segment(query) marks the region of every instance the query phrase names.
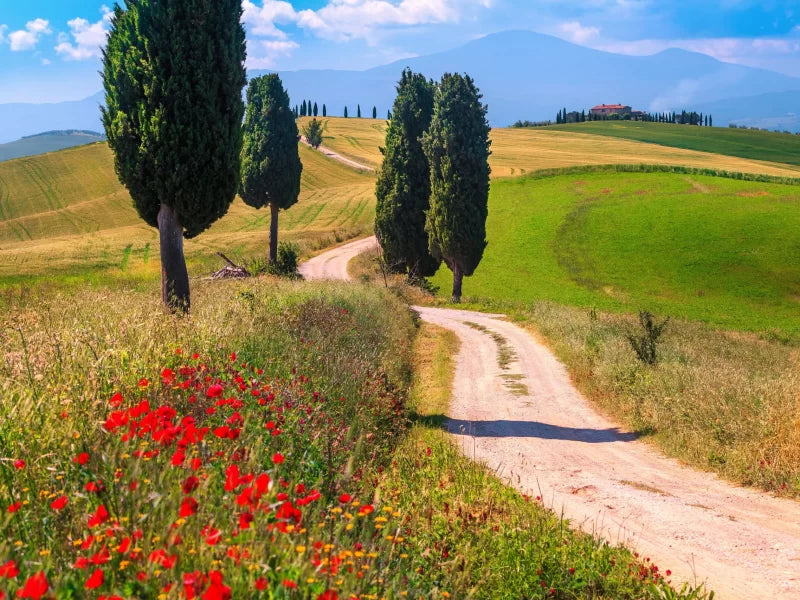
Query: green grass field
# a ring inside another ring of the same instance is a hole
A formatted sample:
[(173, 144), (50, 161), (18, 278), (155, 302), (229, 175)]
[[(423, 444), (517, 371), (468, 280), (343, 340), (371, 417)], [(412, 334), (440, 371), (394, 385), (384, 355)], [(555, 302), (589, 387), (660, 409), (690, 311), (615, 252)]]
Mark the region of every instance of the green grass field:
[[(136, 214), (127, 191), (117, 181), (110, 150), (104, 143), (0, 163), (0, 282), (11, 282), (34, 277), (58, 278), (100, 272), (113, 276), (151, 279), (158, 276), (158, 231), (145, 225)], [(281, 215), (281, 226), (286, 239), (294, 240), (308, 250), (371, 230), (374, 209), (373, 177), (346, 167), (302, 146), (300, 150), (304, 169), (299, 203)], [(268, 211), (255, 211), (237, 198), (227, 215), (199, 237), (186, 243), (187, 260), (194, 275), (201, 275), (220, 264), (213, 253), (222, 251), (232, 257), (265, 253), (268, 241)]]
[[(647, 309), (659, 314), (702, 321), (724, 328), (764, 331), (776, 329), (796, 335), (800, 329), (800, 186), (741, 182), (724, 178), (663, 173), (587, 173), (546, 178), (495, 181), (491, 190), (487, 228), (488, 247), (475, 275), (465, 280), (464, 296), (529, 303), (539, 300), (625, 312)], [(451, 273), (443, 267), (434, 279), (444, 295), (450, 293)]]
[(800, 136), (773, 132), (753, 131), (744, 129), (695, 127), (682, 125), (639, 122), (599, 121), (548, 127), (547, 130), (552, 130), (614, 137), (672, 147), (727, 155), (763, 161), (800, 165)]

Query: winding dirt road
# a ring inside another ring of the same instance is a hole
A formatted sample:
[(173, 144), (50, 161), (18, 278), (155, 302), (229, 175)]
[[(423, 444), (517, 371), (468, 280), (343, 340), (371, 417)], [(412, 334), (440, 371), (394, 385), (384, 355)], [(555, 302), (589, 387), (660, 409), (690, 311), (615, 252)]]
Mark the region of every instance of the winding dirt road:
[[(316, 150), (320, 152), (330, 159), (335, 160), (355, 169), (371, 172), (375, 172), (374, 168), (357, 162), (341, 155), (323, 146), (319, 146)], [(300, 136), (300, 142), (311, 148), (311, 146), (305, 136)]]
[[(484, 463), (522, 492), (543, 498), (545, 503), (587, 531), (635, 548), (665, 571), (671, 569), (673, 582), (704, 583), (722, 599), (800, 599), (800, 504), (726, 483), (715, 476), (679, 465), (599, 415), (573, 386), (563, 365), (527, 332), (497, 315), (415, 306), (423, 320), (453, 330), (461, 340), (448, 427), (466, 455)], [(300, 270), (309, 279), (349, 279), (345, 266), (350, 259), (375, 245), (374, 237), (334, 249), (305, 263)], [(500, 343), (513, 355), (504, 369), (498, 363)]]

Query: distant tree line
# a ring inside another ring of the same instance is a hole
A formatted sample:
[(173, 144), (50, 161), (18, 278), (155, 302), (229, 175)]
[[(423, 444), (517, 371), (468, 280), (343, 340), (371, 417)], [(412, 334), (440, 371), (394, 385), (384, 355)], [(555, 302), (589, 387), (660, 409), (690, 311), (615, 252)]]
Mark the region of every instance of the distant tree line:
[(567, 124), (597, 121), (633, 120), (647, 122), (682, 124), (687, 124), (699, 126), (713, 127), (713, 115), (687, 111), (677, 112), (647, 113), (638, 112), (604, 115), (596, 115), (584, 110), (568, 112), (565, 107), (557, 112), (556, 120), (537, 121), (519, 120), (512, 124), (512, 128), (546, 127), (555, 124)]
[[(320, 110), (317, 102), (303, 100), (301, 104), (295, 106), (293, 110), (295, 118), (304, 117), (316, 117), (320, 116)], [(327, 106), (323, 102), (321, 112), (321, 117), (328, 117)], [(378, 119), (378, 114), (377, 107), (373, 105), (372, 112), (372, 119)], [(362, 114), (360, 104), (357, 104), (357, 118), (362, 118)], [(349, 109), (345, 105), (343, 112), (344, 118), (349, 118)], [(391, 119), (391, 110), (387, 114), (387, 120)]]

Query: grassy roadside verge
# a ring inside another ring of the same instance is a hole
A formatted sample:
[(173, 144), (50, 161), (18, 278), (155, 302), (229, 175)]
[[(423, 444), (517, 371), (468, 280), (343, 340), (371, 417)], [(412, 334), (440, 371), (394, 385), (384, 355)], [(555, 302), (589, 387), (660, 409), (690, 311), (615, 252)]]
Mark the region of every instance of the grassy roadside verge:
[[(551, 512), (524, 498), (463, 457), (426, 416), (439, 413), (449, 396), (455, 338), (425, 328), (417, 339), (413, 317), (403, 302), (374, 286), (287, 283), (265, 280), (201, 284), (195, 290), (192, 317), (180, 321), (159, 313), (155, 291), (81, 290), (80, 301), (70, 291), (38, 289), (1, 295), (0, 428), (0, 592), (12, 597), (195, 598), (331, 599), (336, 598), (664, 598), (669, 589), (654, 570), (641, 567), (629, 554), (568, 530)], [(412, 385), (412, 362), (417, 358), (417, 375)]]
[(492, 598), (687, 598), (705, 596), (671, 590), (656, 568), (642, 566), (628, 550), (611, 546), (568, 528), (565, 523), (534, 499), (521, 496), (484, 468), (463, 456), (433, 418), (447, 412), (458, 340), (452, 332), (423, 323), (414, 347), (415, 369), (408, 408), (418, 417), (395, 454), (393, 478), (408, 485), (408, 497), (417, 514), (428, 515), (428, 528), (415, 537), (423, 569), (437, 569), (444, 581), (452, 581), (451, 589), (460, 590), (459, 597)]

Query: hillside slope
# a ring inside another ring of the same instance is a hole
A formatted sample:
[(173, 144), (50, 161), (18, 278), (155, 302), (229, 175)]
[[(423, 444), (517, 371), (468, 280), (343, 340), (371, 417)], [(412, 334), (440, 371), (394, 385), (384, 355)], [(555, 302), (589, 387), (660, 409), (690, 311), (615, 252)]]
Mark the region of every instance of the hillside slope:
[[(587, 135), (593, 128), (582, 129), (583, 125), (596, 125), (590, 122), (564, 131), (554, 128), (509, 129), (497, 128), (490, 132), (492, 143), (490, 162), (493, 177), (519, 176), (536, 170), (584, 165), (617, 164), (661, 164), (793, 177), (800, 177), (800, 165), (794, 165), (765, 162), (765, 157), (760, 160), (726, 155), (740, 150), (752, 139), (757, 149), (750, 154), (757, 159), (761, 153), (760, 132), (741, 131), (737, 133), (738, 145), (717, 144), (718, 152), (690, 150), (632, 140)], [(324, 145), (337, 153), (375, 168), (380, 165), (382, 158), (379, 148), (384, 144), (386, 120), (359, 119), (322, 118), (324, 129)], [(799, 160), (788, 145), (784, 151), (772, 149), (775, 158)], [(776, 134), (768, 134), (788, 143), (797, 143), (794, 137)], [(709, 131), (727, 133), (727, 130), (714, 129)]]
[(717, 127), (696, 127), (673, 124), (617, 121), (598, 121), (547, 127), (547, 131), (562, 131), (581, 134), (591, 134), (644, 142), (670, 147), (721, 154), (760, 161), (769, 161), (800, 166), (800, 136), (781, 133)]
[[(157, 264), (149, 260), (157, 251), (157, 231), (144, 224), (136, 214), (127, 191), (120, 185), (114, 171), (112, 154), (106, 144), (98, 144), (0, 163), (0, 280), (20, 275), (67, 274), (79, 271), (143, 269), (149, 277), (157, 275)], [(373, 177), (348, 168), (302, 146), (300, 150), (304, 166), (300, 202), (281, 214), (281, 227), (287, 238), (300, 242), (307, 248), (334, 238), (354, 236), (370, 228), (374, 207)], [(226, 216), (198, 238), (186, 242), (187, 259), (197, 270), (204, 271), (217, 262), (213, 253), (220, 250), (233, 256), (239, 253), (251, 256), (266, 253), (270, 214), (248, 207), (237, 197)]]
[(68, 130), (47, 132), (31, 136), (27, 136), (19, 140), (0, 145), (0, 162), (23, 157), (39, 155), (64, 149), (104, 141), (105, 135), (91, 131), (82, 131)]

